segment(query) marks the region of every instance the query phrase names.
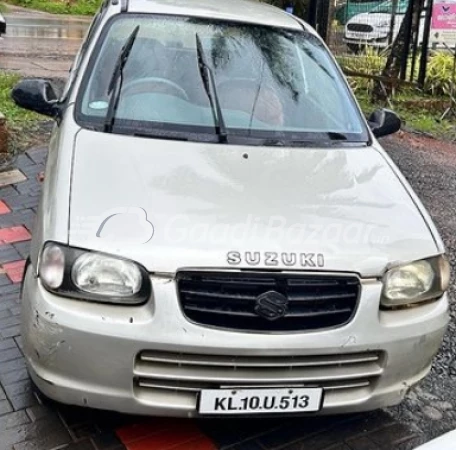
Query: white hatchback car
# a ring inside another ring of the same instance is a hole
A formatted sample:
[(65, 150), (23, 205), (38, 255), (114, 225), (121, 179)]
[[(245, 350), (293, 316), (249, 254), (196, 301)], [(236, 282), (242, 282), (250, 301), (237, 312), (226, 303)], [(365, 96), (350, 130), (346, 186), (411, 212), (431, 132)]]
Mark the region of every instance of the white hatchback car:
[(170, 0), (105, 0), (77, 57), (64, 92), (60, 93), (46, 80), (23, 80), (12, 93), (19, 105), (57, 118), (50, 145), (43, 190), (22, 290), (22, 317), (24, 350), (33, 382), (48, 396), (62, 402), (138, 414), (185, 416), (220, 416), (242, 414), (342, 413), (380, 408), (400, 402), (410, 388), (428, 373), (447, 326), (449, 268), (441, 239), (421, 203), (375, 138), (398, 131), (401, 121), (391, 111), (378, 111), (366, 122), (342, 74), (324, 43), (307, 24), (280, 10), (256, 1)]

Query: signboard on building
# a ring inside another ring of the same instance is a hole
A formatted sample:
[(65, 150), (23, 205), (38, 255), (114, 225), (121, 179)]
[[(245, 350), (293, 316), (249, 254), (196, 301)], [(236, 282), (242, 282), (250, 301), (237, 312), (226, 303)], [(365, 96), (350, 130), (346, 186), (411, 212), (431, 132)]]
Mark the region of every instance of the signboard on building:
[(456, 0), (436, 0), (433, 7), (431, 31), (431, 43), (441, 46), (441, 45), (445, 44), (451, 47), (455, 47), (456, 43)]

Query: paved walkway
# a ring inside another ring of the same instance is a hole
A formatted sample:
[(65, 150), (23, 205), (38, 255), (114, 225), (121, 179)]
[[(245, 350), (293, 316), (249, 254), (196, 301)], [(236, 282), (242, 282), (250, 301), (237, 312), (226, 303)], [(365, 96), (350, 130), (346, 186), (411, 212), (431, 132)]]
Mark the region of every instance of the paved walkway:
[(28, 377), (21, 349), (19, 292), (24, 262), (28, 254), (31, 228), (38, 203), (40, 190), (39, 175), (44, 168), (46, 149), (35, 149), (19, 156), (15, 170), (0, 175), (0, 279), (0, 450), (48, 450), (64, 448), (70, 450), (211, 450), (219, 449), (244, 450), (282, 449), (287, 450), (404, 450), (412, 448), (425, 438), (416, 428), (399, 423), (385, 412), (327, 418), (214, 420), (200, 421), (129, 417), (116, 414), (59, 405), (43, 401), (34, 391)]

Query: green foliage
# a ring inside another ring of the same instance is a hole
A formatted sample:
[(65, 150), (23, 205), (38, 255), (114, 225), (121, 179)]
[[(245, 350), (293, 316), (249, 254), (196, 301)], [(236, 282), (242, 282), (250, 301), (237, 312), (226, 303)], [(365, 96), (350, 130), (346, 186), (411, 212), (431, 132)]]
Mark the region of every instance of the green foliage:
[[(357, 55), (341, 56), (337, 58), (339, 64), (345, 72), (353, 72), (365, 75), (371, 75), (376, 76), (381, 75), (382, 71), (385, 66), (387, 58), (385, 53), (371, 47), (367, 46)], [(349, 79), (352, 89), (356, 92), (361, 90), (371, 94), (374, 85), (374, 80), (369, 78), (357, 77), (350, 77)]]
[[(5, 73), (0, 71), (0, 112), (5, 115), (9, 132), (8, 149), (10, 156), (15, 154), (19, 151), (28, 148), (35, 143), (39, 121), (43, 119), (39, 115), (21, 108), (15, 105), (11, 98), (11, 89), (20, 79), (19, 75)], [(4, 163), (4, 157), (0, 159), (0, 169)]]
[(300, 17), (305, 17), (306, 12), (308, 3), (309, 3), (309, 0), (296, 0), (289, 2), (291, 1), (285, 0), (260, 0), (282, 9), (284, 9), (291, 2), (294, 6), (294, 14)]
[(439, 52), (435, 52), (430, 58), (428, 65), (427, 78), (425, 87), (426, 91), (434, 95), (449, 95), (452, 91), (454, 62), (454, 57), (448, 52), (441, 51)]
[(20, 6), (43, 11), (56, 14), (92, 15), (96, 12), (100, 5), (102, 0), (3, 0), (4, 2)]
[(21, 108), (17, 107), (11, 98), (11, 91), (13, 87), (21, 78), (17, 75), (0, 72), (0, 112), (5, 115), (9, 123), (14, 125), (26, 121), (38, 120), (39, 116), (33, 112), (27, 111)]

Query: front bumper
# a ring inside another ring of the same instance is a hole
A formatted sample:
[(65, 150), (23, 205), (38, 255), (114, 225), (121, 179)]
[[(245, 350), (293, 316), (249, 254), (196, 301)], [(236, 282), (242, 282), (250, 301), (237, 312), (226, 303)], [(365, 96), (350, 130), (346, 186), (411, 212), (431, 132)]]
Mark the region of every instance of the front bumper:
[(376, 32), (365, 33), (361, 32), (348, 32), (346, 31), (344, 36), (343, 41), (347, 44), (359, 45), (360, 47), (367, 46), (382, 48), (386, 48), (388, 45), (388, 34)]
[[(23, 342), (28, 366), (33, 380), (44, 394), (60, 402), (135, 414), (198, 417), (196, 408), (198, 387), (243, 386), (285, 386), (289, 385), (324, 386), (326, 393), (321, 414), (353, 412), (380, 408), (399, 403), (410, 387), (426, 375), (438, 350), (449, 319), (447, 296), (437, 302), (408, 310), (392, 312), (379, 312), (380, 283), (373, 280), (363, 283), (359, 309), (353, 321), (341, 328), (315, 332), (272, 335), (226, 331), (200, 326), (187, 321), (180, 310), (174, 279), (152, 277), (154, 300), (141, 307), (122, 307), (87, 303), (60, 298), (45, 291), (29, 269), (25, 276), (22, 303)], [(307, 361), (304, 367), (293, 365), (297, 357)]]

